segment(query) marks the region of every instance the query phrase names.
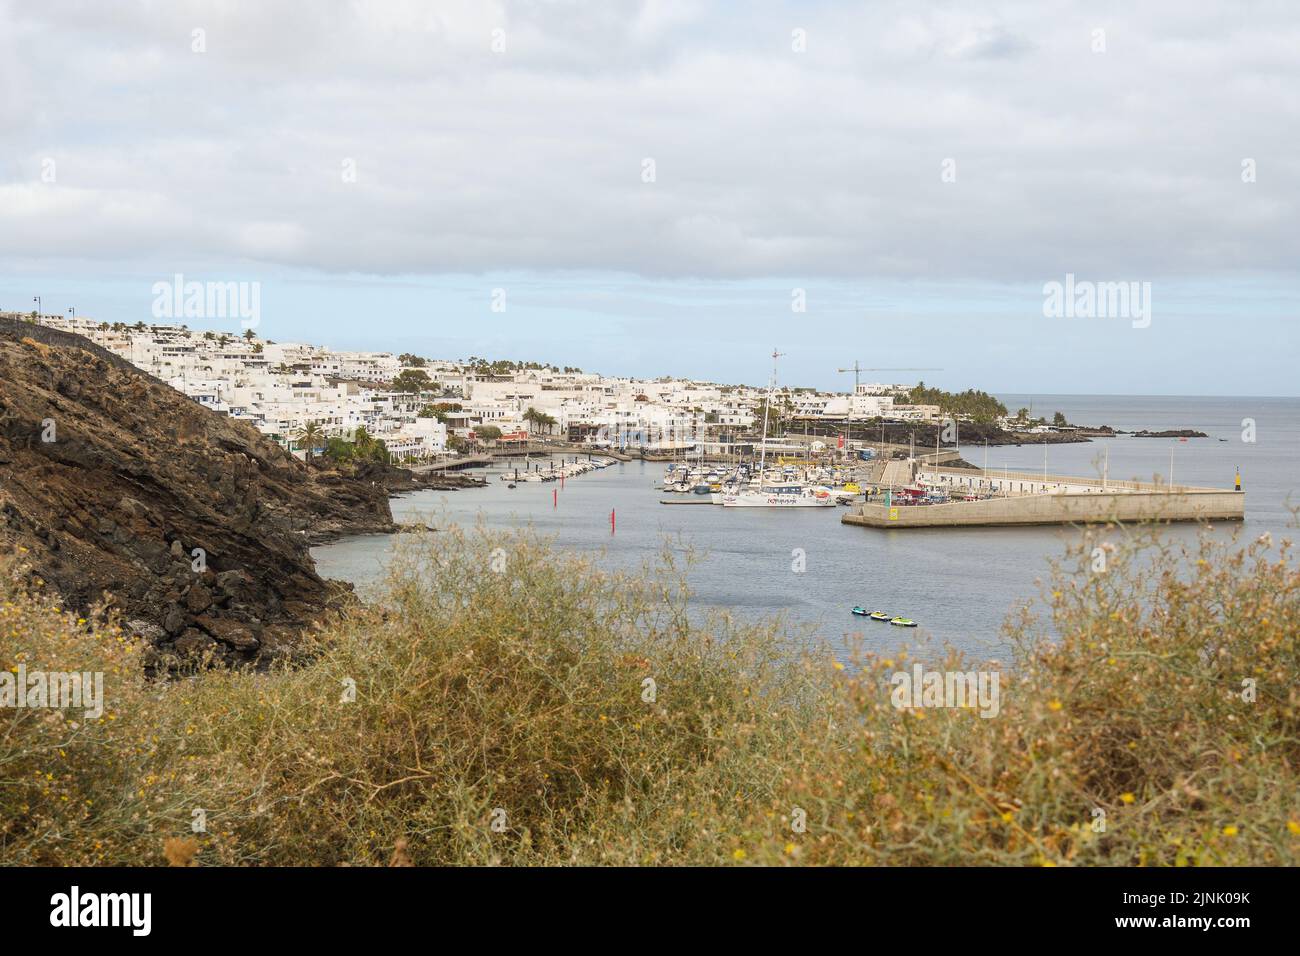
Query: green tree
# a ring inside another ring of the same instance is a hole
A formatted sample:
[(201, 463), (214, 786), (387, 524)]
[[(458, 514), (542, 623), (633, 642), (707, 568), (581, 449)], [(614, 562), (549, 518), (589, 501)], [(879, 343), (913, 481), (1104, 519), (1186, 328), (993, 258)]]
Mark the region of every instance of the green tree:
[(433, 389), (433, 382), (424, 371), (417, 369), (404, 369), (391, 383), (389, 388), (393, 391), (408, 393), (417, 393)]
[(434, 418), (445, 424), (447, 420), (447, 413), (452, 412), (458, 412), (462, 410), (462, 405), (458, 403), (451, 403), (439, 402), (441, 403), (425, 404), (416, 416), (422, 418)]
[(764, 427), (764, 422), (766, 417), (766, 435), (770, 437), (781, 434), (780, 421), (781, 410), (779, 405), (773, 404), (769, 414), (766, 399), (761, 399), (754, 408), (754, 429), (761, 434)]
[(544, 430), (547, 434), (551, 433), (557, 424), (557, 420), (552, 416), (546, 413), (543, 413), (533, 407), (530, 407), (522, 416), (524, 420), (534, 426), (539, 433)]
[(355, 456), (355, 446), (341, 437), (335, 436), (328, 439), (323, 455), (334, 462), (351, 462)]
[(295, 436), (295, 440), (304, 448), (307, 460), (311, 462), (315, 450), (323, 436), (323, 432), (316, 421), (310, 421), (299, 429)]
[(967, 417), (977, 422), (990, 423), (1007, 414), (1007, 409), (999, 400), (985, 392), (972, 389), (959, 393), (952, 393), (936, 388), (927, 387), (922, 381), (903, 395), (907, 404), (924, 404), (937, 405), (944, 413), (957, 417)]

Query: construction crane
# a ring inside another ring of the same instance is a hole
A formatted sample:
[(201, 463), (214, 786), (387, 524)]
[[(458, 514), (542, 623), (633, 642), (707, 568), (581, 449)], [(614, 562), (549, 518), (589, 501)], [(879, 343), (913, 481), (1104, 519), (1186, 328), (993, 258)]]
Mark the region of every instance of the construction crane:
[(854, 365), (849, 368), (838, 368), (837, 372), (842, 373), (853, 372), (855, 376), (855, 385), (853, 395), (850, 399), (846, 421), (847, 431), (845, 446), (846, 456), (848, 452), (848, 444), (852, 434), (852, 414), (854, 401), (860, 388), (860, 373), (864, 371), (873, 372), (917, 372), (944, 371), (940, 368), (867, 368), (861, 367), (859, 361), (855, 359)]

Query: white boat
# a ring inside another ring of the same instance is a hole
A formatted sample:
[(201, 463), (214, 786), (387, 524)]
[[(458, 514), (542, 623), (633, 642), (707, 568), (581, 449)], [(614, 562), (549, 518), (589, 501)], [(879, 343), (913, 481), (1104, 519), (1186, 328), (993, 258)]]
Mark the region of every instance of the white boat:
[(720, 503), (725, 507), (835, 507), (836, 500), (828, 488), (808, 484), (795, 479), (793, 466), (785, 466), (779, 476), (766, 477), (766, 449), (768, 425), (768, 416), (774, 392), (776, 379), (776, 362), (780, 354), (773, 350), (773, 370), (768, 393), (764, 406), (763, 434), (757, 474), (751, 479), (749, 488), (722, 495)]
[(721, 504), (725, 507), (835, 507), (836, 500), (829, 490), (823, 487), (798, 484), (768, 486), (761, 489), (751, 489), (721, 496)]

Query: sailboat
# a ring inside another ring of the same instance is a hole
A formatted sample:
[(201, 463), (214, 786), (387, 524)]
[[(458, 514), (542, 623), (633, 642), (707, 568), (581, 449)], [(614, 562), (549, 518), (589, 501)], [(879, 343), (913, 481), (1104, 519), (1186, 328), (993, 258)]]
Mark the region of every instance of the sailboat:
[(759, 467), (751, 488), (721, 495), (721, 504), (725, 507), (834, 507), (836, 503), (829, 489), (783, 478), (777, 482), (765, 483), (766, 473), (765, 469), (768, 422), (776, 381), (777, 360), (781, 355), (776, 350), (772, 353), (773, 369), (765, 405)]

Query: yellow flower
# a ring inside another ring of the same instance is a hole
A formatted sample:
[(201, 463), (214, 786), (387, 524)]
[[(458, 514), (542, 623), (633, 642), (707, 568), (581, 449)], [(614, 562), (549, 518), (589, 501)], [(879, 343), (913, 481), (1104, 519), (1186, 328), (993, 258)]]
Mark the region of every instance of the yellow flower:
[(794, 843), (787, 843), (784, 849), (786, 854), (794, 854), (796, 847)]
[(747, 854), (743, 849), (737, 848), (733, 853), (733, 859), (737, 861), (742, 861), (746, 858)]
[(1053, 699), (1055, 700), (1050, 701), (1048, 705), (1049, 709), (1054, 712), (1061, 710), (1063, 705), (1059, 700)]
[(835, 670), (840, 671), (844, 670), (844, 665), (840, 662), (836, 661), (833, 665)]
[(1222, 831), (1223, 835), (1230, 837), (1234, 837), (1239, 833), (1238, 828), (1234, 825), (1229, 825), (1224, 827)]
[(1129, 792), (1121, 794), (1120, 799), (1122, 803), (1127, 804), (1131, 804), (1136, 800), (1133, 794)]
[(1300, 835), (1300, 822), (1293, 820), (1288, 820), (1287, 827), (1290, 833), (1294, 835)]

